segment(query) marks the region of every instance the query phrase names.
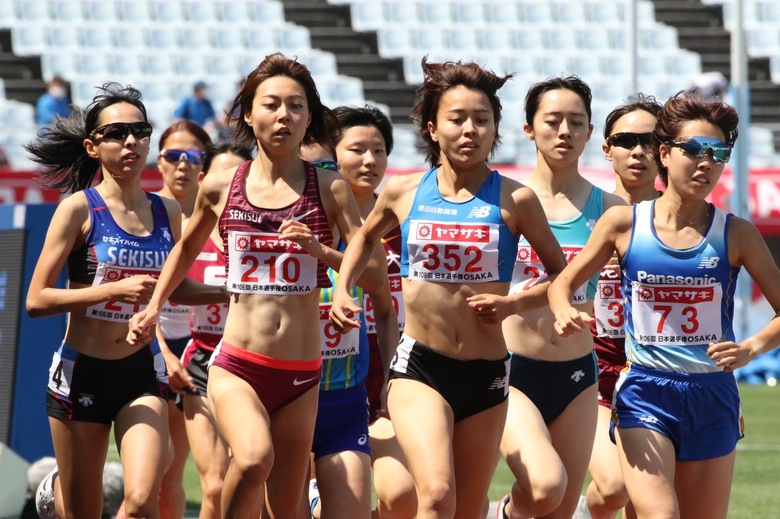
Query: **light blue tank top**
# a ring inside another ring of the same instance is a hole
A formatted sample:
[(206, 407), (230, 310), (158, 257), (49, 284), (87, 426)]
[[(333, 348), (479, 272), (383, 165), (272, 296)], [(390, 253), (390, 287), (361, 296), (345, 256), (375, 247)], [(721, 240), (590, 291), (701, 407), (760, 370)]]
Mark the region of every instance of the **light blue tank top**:
[[(573, 218), (563, 221), (548, 221), (551, 229), (565, 255), (568, 264), (583, 248), (591, 234), (596, 222), (604, 212), (603, 190), (593, 185), (587, 201), (581, 212)], [(544, 266), (526, 239), (521, 237), (518, 247), (512, 281), (510, 288), (510, 294), (514, 294), (530, 288), (547, 275)], [(588, 281), (586, 285), (577, 289), (572, 300), (572, 304), (582, 304), (595, 297), (598, 274)]]
[(434, 282), (465, 283), (502, 281), (507, 283), (511, 278), (518, 238), (507, 228), (501, 214), (500, 199), (502, 176), (496, 171), (492, 171), (473, 198), (463, 202), (450, 202), (440, 195), (437, 183), (437, 168), (432, 168), (421, 177), (408, 218), (401, 225), (402, 240), (401, 275), (413, 279)]
[(680, 250), (669, 247), (658, 238), (653, 223), (655, 204), (655, 200), (635, 204), (631, 238), (626, 253), (621, 262), (626, 323), (626, 349), (628, 360), (647, 367), (682, 372), (707, 372), (722, 371), (706, 354), (709, 343), (734, 339), (733, 326), (733, 310), (735, 286), (739, 269), (731, 266), (728, 257), (727, 231), (731, 214), (713, 206), (713, 214), (709, 227), (700, 243), (692, 248)]

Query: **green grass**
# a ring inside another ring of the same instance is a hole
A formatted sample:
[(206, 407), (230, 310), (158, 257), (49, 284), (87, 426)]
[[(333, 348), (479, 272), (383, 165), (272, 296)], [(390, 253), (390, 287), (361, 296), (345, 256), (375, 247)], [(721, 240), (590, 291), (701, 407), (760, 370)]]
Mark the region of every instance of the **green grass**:
[[(745, 423), (745, 438), (739, 442), (730, 503), (729, 519), (760, 519), (780, 515), (780, 417), (780, 387), (756, 386), (740, 385)], [(188, 509), (195, 510), (199, 509), (201, 497), (198, 475), (194, 464), (190, 458), (186, 467), (184, 484), (187, 497)], [(508, 492), (514, 480), (513, 476), (502, 459), (499, 464), (490, 489), (489, 496), (492, 502), (498, 500)]]
[[(760, 519), (780, 516), (780, 425), (780, 387), (740, 385), (745, 423), (745, 436), (739, 443), (732, 488), (729, 512), (729, 519)], [(489, 496), (492, 501), (500, 499), (511, 489), (514, 478), (503, 460), (499, 464), (491, 486)]]

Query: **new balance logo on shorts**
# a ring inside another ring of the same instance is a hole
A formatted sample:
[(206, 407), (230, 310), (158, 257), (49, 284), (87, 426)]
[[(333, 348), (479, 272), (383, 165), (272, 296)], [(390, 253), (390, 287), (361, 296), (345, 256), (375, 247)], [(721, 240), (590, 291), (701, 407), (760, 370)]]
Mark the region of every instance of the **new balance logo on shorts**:
[(508, 384), (508, 377), (504, 376), (506, 377), (496, 377), (489, 387), (489, 389), (503, 389), (507, 388)]

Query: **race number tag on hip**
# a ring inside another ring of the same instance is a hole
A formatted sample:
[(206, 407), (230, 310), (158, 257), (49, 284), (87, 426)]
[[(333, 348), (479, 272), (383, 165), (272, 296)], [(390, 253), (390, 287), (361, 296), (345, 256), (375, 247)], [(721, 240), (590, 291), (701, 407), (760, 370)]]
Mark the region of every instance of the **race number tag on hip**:
[(454, 223), (411, 220), (407, 247), (409, 263), (408, 278), (436, 282), (485, 282), (498, 280), (498, 225), (490, 223)]
[(213, 304), (193, 306), (191, 313), (191, 331), (194, 333), (204, 333), (218, 335), (224, 335), (224, 324), (227, 316), (229, 305), (228, 303), (217, 303)]
[(722, 334), (721, 313), (722, 288), (719, 284), (703, 286), (671, 285), (655, 285), (632, 282), (632, 316), (636, 341), (641, 344), (661, 346), (666, 345), (705, 345), (718, 340)]
[(280, 239), (278, 233), (252, 233), (231, 231), (228, 235), (229, 259), (229, 270), (227, 288), (228, 292), (261, 294), (309, 293), (316, 287), (317, 275), (317, 260), (298, 244), (289, 240)]
[[(530, 245), (521, 245), (519, 244), (509, 294), (516, 294), (529, 289), (538, 284), (543, 277), (546, 278), (547, 274), (543, 264), (536, 253)], [(587, 302), (587, 282), (575, 290), (571, 300), (571, 304), (583, 304)], [(582, 247), (574, 246), (561, 246), (566, 258), (568, 264), (582, 249)]]
[[(229, 306), (228, 302), (219, 304), (199, 305), (191, 307), (191, 324), (192, 332), (220, 335), (224, 335), (224, 326)], [(225, 268), (221, 265), (207, 265), (203, 271), (203, 282), (208, 285), (215, 286), (221, 286), (225, 284)]]
[[(89, 306), (86, 311), (86, 316), (92, 318), (109, 321), (126, 323), (135, 314), (146, 308), (145, 304), (138, 304), (126, 303), (115, 301), (108, 301)], [(138, 275), (148, 275), (156, 279), (159, 275), (159, 270), (153, 270), (113, 266), (104, 264), (99, 264), (96, 271), (92, 286), (97, 286), (107, 283), (119, 281), (123, 279)]]
[[(399, 332), (403, 332), (405, 320), (405, 311), (403, 303), (403, 296), (401, 288), (401, 278), (400, 274), (391, 274), (387, 277), (390, 289), (393, 306), (397, 316), (398, 326)], [(366, 324), (366, 330), (368, 334), (376, 334), (376, 320), (374, 315), (374, 311), (370, 297), (367, 293), (364, 297), (364, 313)]]
[(355, 328), (344, 334), (338, 332), (329, 318), (329, 314), (331, 307), (331, 303), (320, 303), (319, 307), (320, 317), (321, 341), (321, 349), (323, 360), (338, 358), (344, 358), (351, 355), (355, 355), (359, 354), (360, 341), (359, 340), (360, 335), (359, 329)]
[(625, 338), (624, 321), (624, 309), (620, 278), (619, 273), (613, 269), (603, 269), (597, 287), (597, 294), (594, 305), (594, 315), (596, 322), (597, 335), (601, 337), (621, 338)]

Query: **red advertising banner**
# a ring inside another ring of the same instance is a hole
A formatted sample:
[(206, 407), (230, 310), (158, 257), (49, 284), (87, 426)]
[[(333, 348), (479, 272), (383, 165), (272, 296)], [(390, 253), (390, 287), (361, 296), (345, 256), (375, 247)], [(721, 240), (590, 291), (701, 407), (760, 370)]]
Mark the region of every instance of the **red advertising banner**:
[[(752, 221), (765, 236), (780, 236), (780, 168), (751, 169), (749, 176), (748, 200)], [(45, 189), (40, 186), (34, 171), (15, 171), (7, 169), (0, 169), (0, 204), (56, 202), (63, 197), (55, 191)], [(731, 208), (730, 197), (734, 184), (730, 169), (726, 170), (711, 196), (711, 201), (717, 206), (727, 210)], [(582, 174), (592, 182), (605, 190), (611, 191), (614, 187), (613, 172), (607, 168), (581, 168)], [(159, 172), (154, 168), (147, 168), (142, 174), (142, 185), (145, 190), (152, 191), (159, 190), (162, 184)], [(497, 166), (502, 174), (521, 180), (530, 173), (531, 169), (511, 166)], [(388, 175), (409, 173), (413, 170), (388, 169)]]

